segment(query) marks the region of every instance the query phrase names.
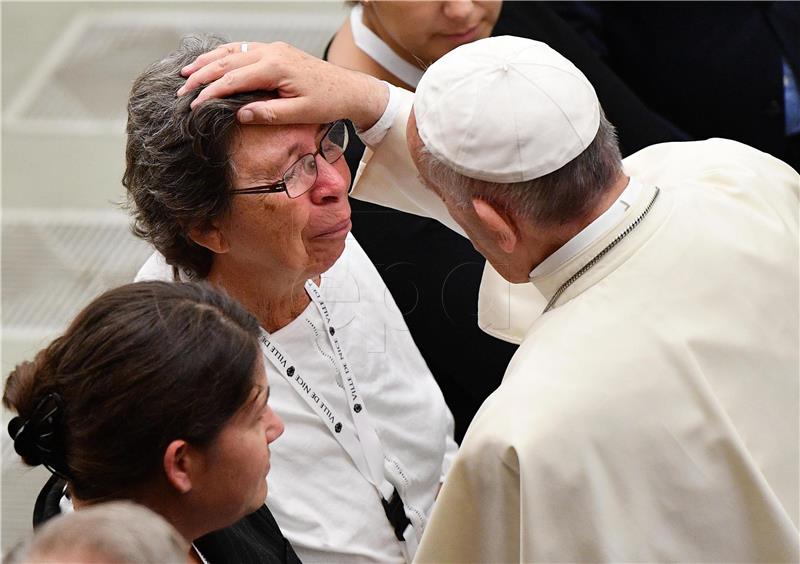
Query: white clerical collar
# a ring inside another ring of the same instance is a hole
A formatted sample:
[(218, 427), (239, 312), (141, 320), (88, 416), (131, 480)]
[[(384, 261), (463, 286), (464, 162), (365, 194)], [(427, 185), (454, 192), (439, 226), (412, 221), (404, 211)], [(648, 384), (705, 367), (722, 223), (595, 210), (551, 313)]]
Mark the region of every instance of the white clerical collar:
[(619, 197), (606, 211), (533, 269), (529, 275), (530, 279), (550, 274), (589, 246), (620, 221), (628, 209), (636, 202), (642, 189), (642, 185), (631, 176), (627, 186)]
[(388, 71), (408, 85), (415, 89), (419, 83), (424, 71), (403, 59), (389, 47), (386, 43), (362, 22), (363, 10), (362, 5), (358, 4), (351, 9), (350, 20), (351, 30), (356, 45), (363, 51)]

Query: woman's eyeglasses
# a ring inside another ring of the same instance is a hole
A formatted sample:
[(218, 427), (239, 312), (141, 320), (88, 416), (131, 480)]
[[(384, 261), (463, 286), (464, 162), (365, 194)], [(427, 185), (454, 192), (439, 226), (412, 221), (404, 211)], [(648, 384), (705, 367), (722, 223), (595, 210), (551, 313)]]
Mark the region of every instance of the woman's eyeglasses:
[(312, 188), (317, 179), (316, 154), (321, 155), (328, 163), (333, 164), (343, 155), (348, 143), (348, 133), (345, 121), (340, 120), (333, 123), (325, 133), (316, 152), (303, 155), (288, 168), (283, 175), (281, 182), (275, 184), (230, 190), (234, 194), (254, 194), (286, 192), (289, 198), (297, 198)]

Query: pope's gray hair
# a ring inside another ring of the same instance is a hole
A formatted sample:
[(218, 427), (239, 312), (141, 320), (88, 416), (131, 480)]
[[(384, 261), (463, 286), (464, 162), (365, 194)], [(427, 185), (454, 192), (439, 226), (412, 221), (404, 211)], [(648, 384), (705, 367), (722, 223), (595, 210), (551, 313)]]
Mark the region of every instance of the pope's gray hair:
[(584, 218), (595, 208), (622, 170), (621, 156), (614, 126), (607, 120), (601, 109), (600, 124), (595, 138), (583, 152), (559, 169), (544, 176), (523, 182), (503, 183), (484, 181), (468, 177), (455, 171), (436, 157), (423, 145), (417, 155), (417, 165), (422, 176), (432, 183), (459, 207), (470, 208), (474, 199), (484, 200), (519, 218), (546, 227), (566, 224)]
[(3, 561), (10, 564), (27, 563), (43, 561), (99, 561), (129, 564), (145, 562), (185, 563), (190, 545), (163, 517), (140, 505), (125, 501), (116, 501), (97, 505), (53, 518), (38, 528), (32, 538), (12, 550)]

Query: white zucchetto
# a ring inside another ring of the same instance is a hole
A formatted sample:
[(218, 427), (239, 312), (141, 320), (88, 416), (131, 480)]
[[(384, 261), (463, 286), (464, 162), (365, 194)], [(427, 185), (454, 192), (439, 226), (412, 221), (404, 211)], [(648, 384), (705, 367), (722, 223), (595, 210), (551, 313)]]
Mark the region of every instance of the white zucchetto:
[(599, 127), (600, 107), (594, 88), (583, 74), (568, 60), (544, 43), (511, 36), (484, 39), (458, 47), (445, 55), (428, 68), (418, 85), (414, 101), (414, 111), (421, 140), (435, 157), (463, 175), (481, 180), (505, 183), (525, 181), (543, 176), (560, 168), (584, 151), (594, 139)]

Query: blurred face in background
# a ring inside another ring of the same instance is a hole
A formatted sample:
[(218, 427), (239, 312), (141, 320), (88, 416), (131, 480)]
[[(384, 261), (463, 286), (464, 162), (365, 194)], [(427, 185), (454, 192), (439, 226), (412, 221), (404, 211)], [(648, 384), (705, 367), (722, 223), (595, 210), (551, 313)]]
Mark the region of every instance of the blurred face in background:
[(405, 60), (423, 69), (451, 50), (463, 44), (489, 37), (496, 22), (502, 5), (502, 1), (404, 1), (373, 0), (362, 3), (364, 12), (363, 22)]

